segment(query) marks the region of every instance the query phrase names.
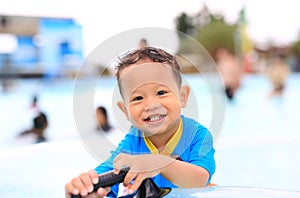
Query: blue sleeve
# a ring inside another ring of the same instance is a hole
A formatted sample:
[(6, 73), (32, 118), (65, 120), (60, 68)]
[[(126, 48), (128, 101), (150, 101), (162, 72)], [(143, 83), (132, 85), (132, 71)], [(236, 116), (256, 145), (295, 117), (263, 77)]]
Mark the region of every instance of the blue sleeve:
[(95, 168), (95, 170), (98, 174), (106, 172), (111, 170), (114, 169), (113, 164), (115, 157), (120, 153), (133, 153), (135, 149), (136, 143), (134, 142), (137, 142), (138, 135), (136, 135), (137, 131), (133, 126), (124, 138), (119, 144), (117, 148), (113, 151), (111, 151), (111, 156), (105, 161)]
[(210, 182), (211, 176), (214, 174), (215, 170), (215, 164), (214, 155), (215, 151), (213, 147), (213, 138), (210, 132), (205, 128), (201, 126), (199, 126), (194, 139), (191, 146), (190, 153), (190, 163), (205, 168), (208, 172), (210, 176), (209, 177), (208, 182)]
[[(128, 134), (127, 134), (123, 140), (122, 140), (118, 146), (115, 151), (111, 151), (111, 156), (105, 161), (95, 168), (95, 171), (99, 174), (109, 171), (114, 169), (113, 163), (116, 156), (120, 153), (124, 151), (124, 150), (127, 151), (131, 149), (132, 141), (132, 135)], [(106, 196), (109, 197), (117, 197), (118, 193), (118, 185), (120, 184), (115, 184), (117, 185), (112, 186), (110, 193)]]

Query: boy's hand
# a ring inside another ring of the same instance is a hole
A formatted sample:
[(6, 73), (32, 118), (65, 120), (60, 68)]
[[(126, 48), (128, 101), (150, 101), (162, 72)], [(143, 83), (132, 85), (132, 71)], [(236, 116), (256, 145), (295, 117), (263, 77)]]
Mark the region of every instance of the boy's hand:
[(95, 193), (90, 193), (92, 192), (94, 187), (93, 185), (98, 183), (98, 174), (93, 170), (91, 170), (86, 173), (83, 173), (81, 174), (77, 177), (73, 178), (70, 182), (65, 185), (66, 198), (70, 198), (71, 197), (70, 194), (76, 195), (80, 195), (79, 194), (83, 197), (87, 197), (85, 196), (89, 195), (88, 198), (91, 195), (95, 196), (96, 195), (99, 197), (103, 197), (107, 195), (107, 194), (110, 190), (110, 188), (99, 188), (97, 192)]
[[(123, 182), (124, 186), (128, 187), (128, 191), (131, 195), (135, 190), (137, 190), (143, 181), (144, 179), (153, 177), (159, 174), (160, 174), (161, 170), (171, 163), (175, 161), (173, 158), (158, 154), (131, 155), (123, 153), (122, 153), (116, 157), (114, 161), (114, 165), (115, 169), (120, 169), (125, 166), (129, 166), (130, 170), (127, 174)], [(134, 180), (133, 184), (132, 185), (131, 181)]]

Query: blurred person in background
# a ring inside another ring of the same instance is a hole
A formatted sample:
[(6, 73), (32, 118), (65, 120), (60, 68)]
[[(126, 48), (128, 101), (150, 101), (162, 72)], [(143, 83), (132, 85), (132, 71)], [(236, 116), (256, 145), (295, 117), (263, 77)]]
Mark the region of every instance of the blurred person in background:
[(35, 139), (35, 143), (39, 143), (47, 141), (46, 140), (45, 135), (45, 131), (48, 126), (48, 120), (46, 114), (42, 112), (38, 112), (40, 113), (33, 119), (33, 125), (31, 129), (26, 130), (22, 132), (21, 132), (19, 136), (22, 136), (29, 135), (33, 134)]
[(117, 146), (124, 137), (125, 134), (120, 130), (114, 127), (113, 128), (109, 122), (108, 113), (105, 107), (103, 106), (98, 106), (96, 109), (96, 113), (97, 129), (96, 127), (97, 132), (104, 136), (106, 138), (112, 143), (116, 146)]
[(272, 84), (272, 89), (269, 94), (270, 97), (275, 96), (282, 96), (285, 88), (287, 79), (291, 71), (289, 65), (287, 65), (284, 61), (282, 56), (278, 56), (276, 57), (275, 57), (272, 63), (267, 69), (267, 75), (270, 80)]
[(107, 132), (112, 128), (108, 121), (107, 111), (105, 107), (101, 106), (100, 106), (96, 108), (96, 114), (97, 126), (97, 130), (98, 130), (102, 131)]
[(140, 48), (147, 47), (148, 46), (148, 42), (147, 41), (145, 38), (142, 38), (139, 43), (138, 47)]
[(38, 96), (37, 95), (33, 95), (31, 106), (31, 108), (38, 108)]
[(235, 93), (240, 86), (241, 84), (242, 70), (237, 61), (234, 55), (229, 53), (225, 48), (219, 48), (216, 53), (217, 63), (218, 68), (223, 80), (225, 88), (225, 92), (226, 96), (229, 100), (233, 100)]
[(30, 111), (29, 113), (32, 118), (32, 127), (29, 129), (22, 131), (19, 135), (19, 137), (29, 136), (33, 136), (35, 143), (39, 143), (44, 142), (46, 141), (45, 132), (48, 126), (48, 119), (46, 114), (42, 111), (40, 109), (38, 102), (38, 95), (36, 94), (35, 93), (32, 97), (31, 103), (30, 106)]

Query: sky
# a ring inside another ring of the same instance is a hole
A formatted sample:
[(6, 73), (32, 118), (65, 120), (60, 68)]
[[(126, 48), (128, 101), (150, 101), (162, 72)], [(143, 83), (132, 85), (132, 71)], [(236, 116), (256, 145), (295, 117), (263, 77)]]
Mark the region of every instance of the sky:
[(171, 29), (175, 29), (174, 19), (182, 12), (192, 15), (198, 12), (205, 3), (213, 13), (222, 13), (228, 22), (235, 22), (242, 7), (246, 7), (246, 17), (248, 25), (248, 34), (257, 44), (263, 44), (272, 41), (279, 45), (288, 44), (297, 39), (300, 28), (300, 14), (297, 1), (293, 0), (216, 0), (187, 0), (183, 1), (175, 0), (154, 0), (150, 1), (138, 0), (111, 0), (107, 1), (85, 0), (79, 0), (75, 1), (71, 0), (0, 0), (0, 14), (40, 16), (71, 17), (77, 20), (82, 26), (86, 53), (90, 52), (98, 45), (105, 40), (115, 35), (135, 28), (148, 27), (161, 27)]

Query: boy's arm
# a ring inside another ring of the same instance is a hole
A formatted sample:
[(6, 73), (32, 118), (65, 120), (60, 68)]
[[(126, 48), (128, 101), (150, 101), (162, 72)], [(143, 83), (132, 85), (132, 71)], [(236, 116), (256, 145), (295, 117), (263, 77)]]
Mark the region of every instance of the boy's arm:
[(160, 172), (165, 178), (177, 186), (183, 188), (187, 188), (202, 187), (206, 186), (209, 178), (209, 174), (207, 170), (199, 166), (194, 165), (183, 161), (177, 160), (162, 168)]
[[(179, 187), (186, 188), (199, 187), (203, 187), (207, 184), (209, 177), (209, 173), (203, 168), (199, 166), (186, 162), (180, 161), (165, 155), (159, 154), (130, 155), (129, 154), (121, 153), (115, 158), (114, 165), (117, 170), (126, 165), (130, 167), (130, 170), (127, 174), (124, 180), (124, 185), (128, 187), (131, 194), (138, 189), (144, 179), (153, 177), (159, 174), (163, 175), (167, 179), (171, 182)], [(134, 183), (132, 184), (131, 182), (134, 178)]]
[(184, 161), (177, 160), (161, 169), (161, 174), (168, 180), (179, 187), (186, 188), (198, 187), (202, 187), (206, 186), (209, 182), (211, 177), (215, 170), (214, 152), (213, 143), (213, 138), (211, 134), (207, 129), (203, 127), (199, 127), (197, 130), (192, 142), (190, 146), (187, 150), (189, 157)]

